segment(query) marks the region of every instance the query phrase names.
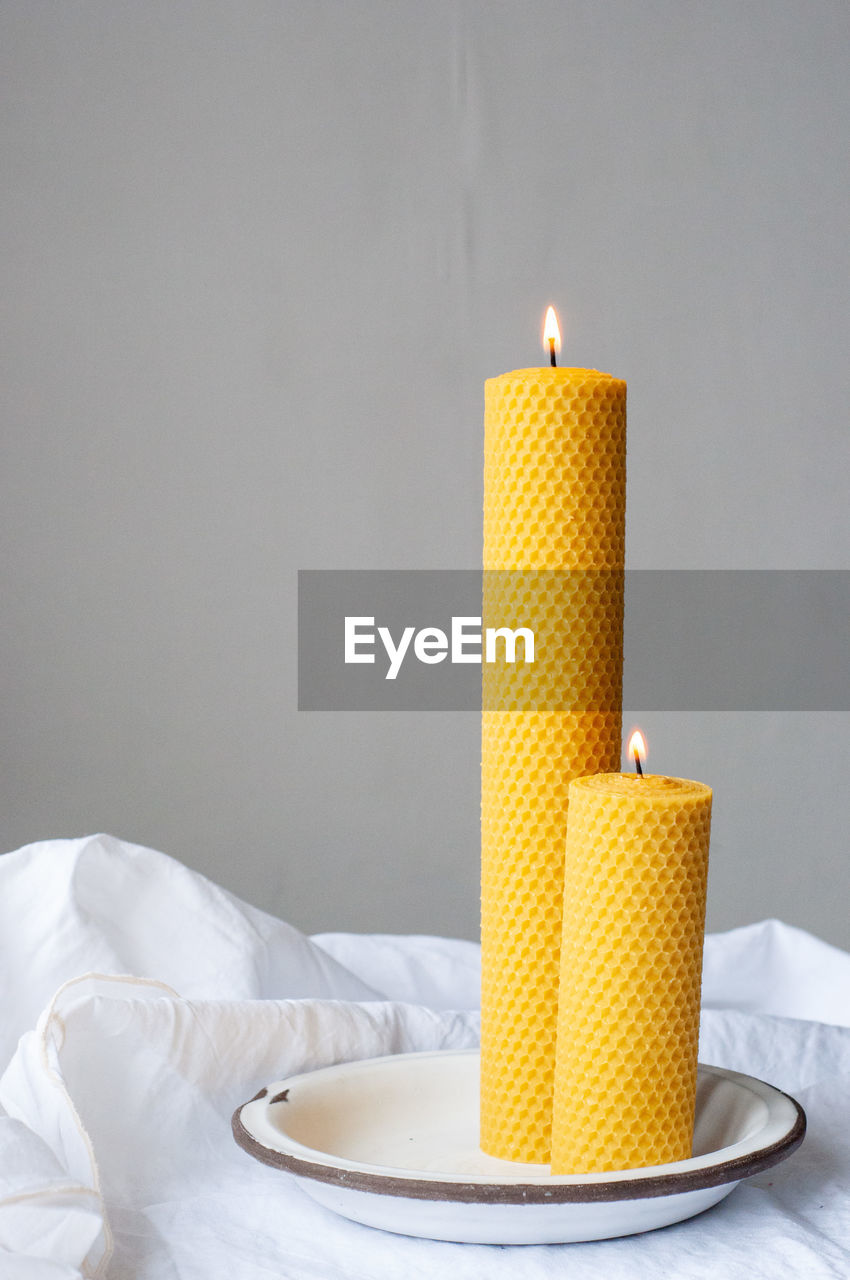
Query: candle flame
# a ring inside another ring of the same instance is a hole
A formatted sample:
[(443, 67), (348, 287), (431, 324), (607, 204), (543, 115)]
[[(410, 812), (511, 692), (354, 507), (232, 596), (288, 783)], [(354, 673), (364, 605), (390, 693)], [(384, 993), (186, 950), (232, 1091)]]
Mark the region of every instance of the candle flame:
[(551, 339), (554, 339), (554, 348), (557, 354), (561, 352), (561, 335), (559, 326), (557, 316), (553, 307), (549, 306), (546, 313), (544, 324), (543, 336), (544, 348), (549, 351)]
[(635, 730), (630, 737), (628, 745), (628, 754), (631, 759), (639, 758), (641, 764), (645, 763), (647, 756), (647, 749), (645, 740), (642, 734), (639, 730)]

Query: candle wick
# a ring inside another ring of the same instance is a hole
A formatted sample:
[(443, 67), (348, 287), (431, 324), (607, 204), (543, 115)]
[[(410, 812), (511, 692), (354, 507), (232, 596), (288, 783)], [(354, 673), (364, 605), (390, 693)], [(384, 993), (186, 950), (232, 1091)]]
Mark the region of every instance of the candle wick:
[(557, 365), (555, 349), (555, 338), (553, 337), (548, 338), (550, 353), (550, 363), (552, 367), (556, 367)]
[(638, 749), (636, 748), (634, 752), (634, 759), (636, 771), (639, 776), (643, 776), (643, 772), (640, 758)]

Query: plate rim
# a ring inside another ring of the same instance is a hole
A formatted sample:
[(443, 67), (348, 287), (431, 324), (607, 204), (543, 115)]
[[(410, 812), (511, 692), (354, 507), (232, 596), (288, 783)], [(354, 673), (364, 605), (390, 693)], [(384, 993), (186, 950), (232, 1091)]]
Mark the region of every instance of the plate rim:
[[(431, 1050), (358, 1059), (291, 1075), (264, 1088), (234, 1110), (231, 1123), (234, 1140), (248, 1154), (269, 1167), (352, 1191), (413, 1199), (471, 1204), (524, 1205), (588, 1204), (653, 1198), (699, 1191), (739, 1181), (776, 1165), (800, 1146), (806, 1134), (806, 1113), (793, 1096), (759, 1078), (729, 1069), (699, 1063), (701, 1069), (747, 1086), (754, 1084), (791, 1104), (795, 1118), (786, 1132), (767, 1146), (688, 1169), (686, 1160), (672, 1165), (649, 1166), (632, 1177), (601, 1174), (551, 1176), (530, 1181), (463, 1178), (423, 1177), (420, 1171), (381, 1171), (381, 1166), (360, 1166), (348, 1161), (350, 1167), (309, 1159), (265, 1145), (252, 1134), (241, 1118), (244, 1108), (268, 1096), (271, 1090), (281, 1091), (303, 1076), (362, 1064), (414, 1058), (477, 1055), (479, 1050)], [(717, 1151), (733, 1151), (736, 1143)]]

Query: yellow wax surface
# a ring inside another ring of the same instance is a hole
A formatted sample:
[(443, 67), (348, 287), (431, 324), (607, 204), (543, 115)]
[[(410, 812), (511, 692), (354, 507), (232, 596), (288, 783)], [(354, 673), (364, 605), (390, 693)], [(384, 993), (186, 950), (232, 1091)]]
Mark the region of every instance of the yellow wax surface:
[(610, 773), (581, 778), (571, 783), (564, 877), (564, 904), (551, 1157), (552, 1174), (599, 1172), (655, 1165), (688, 1158), (692, 1153), (702, 961), (712, 790), (700, 782), (660, 776)]
[(578, 775), (619, 768), (621, 735), (623, 569), (625, 528), (625, 383), (595, 370), (546, 367), (518, 370), (487, 381), (485, 392), (484, 546), (484, 626), (526, 623), (558, 647), (543, 645), (542, 682), (527, 698), (517, 697), (516, 673), (484, 665), (482, 735), (482, 924), (481, 1145), (485, 1152), (506, 1159), (544, 1163), (549, 1160), (562, 914), (564, 846), (569, 784)]

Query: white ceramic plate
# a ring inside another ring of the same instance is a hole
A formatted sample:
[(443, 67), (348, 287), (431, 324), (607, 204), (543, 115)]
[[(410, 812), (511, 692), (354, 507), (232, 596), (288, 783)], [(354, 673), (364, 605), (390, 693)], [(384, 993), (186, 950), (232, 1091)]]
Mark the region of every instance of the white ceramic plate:
[(780, 1162), (802, 1142), (806, 1118), (798, 1102), (769, 1085), (745, 1075), (709, 1066), (699, 1066), (693, 1158), (643, 1169), (588, 1175), (551, 1176), (548, 1166), (503, 1161), (483, 1154), (478, 1147), (479, 1054), (465, 1050), (398, 1055), (343, 1064), (274, 1082), (234, 1113), (233, 1130), (237, 1143), (258, 1160), (294, 1175), (300, 1186), (318, 1202), (350, 1219), (397, 1233), (451, 1241), (508, 1244), (588, 1241), (645, 1231), (697, 1215), (729, 1194), (740, 1180)]

